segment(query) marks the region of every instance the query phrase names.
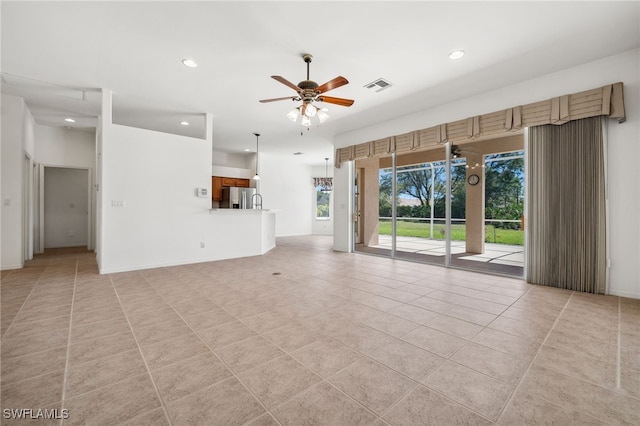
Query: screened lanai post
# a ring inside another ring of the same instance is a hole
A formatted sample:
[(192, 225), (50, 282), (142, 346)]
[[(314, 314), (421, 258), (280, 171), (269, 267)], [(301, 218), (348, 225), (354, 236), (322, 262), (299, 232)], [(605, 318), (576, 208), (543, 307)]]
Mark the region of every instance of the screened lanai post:
[[(465, 218), (466, 230), (465, 244), (467, 253), (480, 254), (484, 253), (485, 231), (484, 221), (485, 219), (485, 194), (484, 163), (484, 155), (477, 153), (466, 153), (466, 177)], [(473, 175), (480, 177), (477, 183), (473, 185), (469, 184), (469, 179)]]
[(528, 212), (527, 225), (529, 229), (527, 243), (527, 282), (589, 293), (604, 293), (606, 282), (605, 185), (602, 124), (599, 116), (566, 122), (561, 125), (550, 124), (528, 128), (527, 181)]

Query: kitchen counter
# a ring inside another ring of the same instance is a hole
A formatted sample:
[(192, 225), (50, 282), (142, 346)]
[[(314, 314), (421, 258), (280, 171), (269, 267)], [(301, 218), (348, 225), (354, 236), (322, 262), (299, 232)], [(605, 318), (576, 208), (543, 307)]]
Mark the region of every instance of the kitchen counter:
[(222, 213), (231, 214), (251, 214), (266, 213), (272, 211), (268, 209), (242, 209), (220, 208), (215, 208), (210, 210), (210, 214), (218, 214)]

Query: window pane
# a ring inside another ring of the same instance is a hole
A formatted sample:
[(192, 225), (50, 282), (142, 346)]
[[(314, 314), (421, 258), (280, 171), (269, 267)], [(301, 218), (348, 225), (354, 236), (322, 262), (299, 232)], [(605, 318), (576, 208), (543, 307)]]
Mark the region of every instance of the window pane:
[(316, 208), (316, 218), (321, 219), (326, 219), (330, 218), (330, 198), (331, 192), (325, 192), (321, 191), (321, 187), (317, 185), (316, 190), (316, 201), (317, 199)]

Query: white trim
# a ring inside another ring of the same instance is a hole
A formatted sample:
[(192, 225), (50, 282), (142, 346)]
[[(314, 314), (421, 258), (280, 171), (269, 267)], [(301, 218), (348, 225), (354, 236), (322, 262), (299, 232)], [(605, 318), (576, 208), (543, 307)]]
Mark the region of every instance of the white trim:
[(2, 271), (9, 270), (21, 269), (25, 266), (22, 264), (12, 264), (10, 265), (4, 265), (0, 267), (1, 272)]

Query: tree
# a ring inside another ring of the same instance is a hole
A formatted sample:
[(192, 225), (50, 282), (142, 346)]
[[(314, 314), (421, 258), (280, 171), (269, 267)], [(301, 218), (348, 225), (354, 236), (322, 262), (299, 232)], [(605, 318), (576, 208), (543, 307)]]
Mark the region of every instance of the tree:
[[(432, 191), (434, 196), (434, 217), (444, 218), (446, 214), (446, 172), (444, 162), (436, 162), (431, 169), (428, 164), (408, 166), (397, 170), (397, 198), (404, 196), (419, 200), (419, 205), (410, 206), (404, 205), (391, 197), (392, 181), (392, 172), (388, 169), (380, 170), (379, 186), (380, 184), (379, 217), (390, 217), (393, 203), (397, 204), (397, 217), (409, 217), (428, 218), (432, 215), (430, 202)], [(499, 161), (489, 161), (485, 167), (485, 217), (489, 219), (520, 219), (524, 210), (523, 177), (524, 173), (524, 163), (522, 158)], [(451, 172), (451, 218), (456, 219), (464, 219), (466, 214), (466, 169), (463, 162), (454, 162)], [(485, 157), (489, 159), (509, 158), (512, 154), (496, 154)], [(515, 227), (519, 226), (515, 223), (500, 226)], [(432, 169), (434, 174), (432, 183), (431, 177)]]
[(392, 192), (391, 180), (392, 174), (384, 169), (380, 170), (379, 179), (379, 217), (392, 217), (392, 207), (391, 190)]
[(398, 180), (397, 185), (398, 194), (404, 194), (419, 200), (421, 206), (428, 206), (429, 204), (431, 189), (431, 170), (424, 168), (416, 170), (406, 171), (399, 170), (397, 176)]
[[(494, 161), (488, 162), (485, 168), (485, 217), (489, 219), (504, 219), (509, 220), (520, 219), (524, 212), (524, 162), (522, 158), (500, 161)], [(501, 226), (498, 222), (496, 226), (511, 228), (518, 228), (518, 223), (503, 223)], [(489, 158), (504, 158), (505, 154), (497, 154)]]
[(330, 194), (322, 191), (318, 187), (316, 190), (316, 201), (317, 199), (316, 208), (316, 218), (330, 218), (330, 213), (329, 209), (330, 205)]

